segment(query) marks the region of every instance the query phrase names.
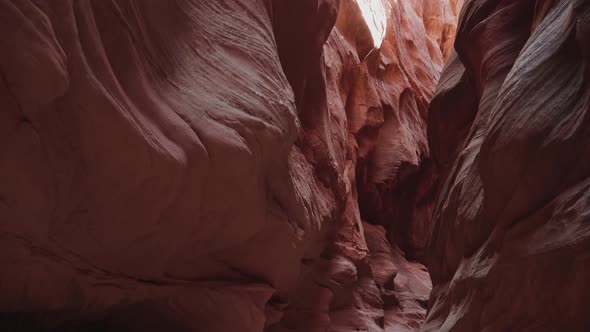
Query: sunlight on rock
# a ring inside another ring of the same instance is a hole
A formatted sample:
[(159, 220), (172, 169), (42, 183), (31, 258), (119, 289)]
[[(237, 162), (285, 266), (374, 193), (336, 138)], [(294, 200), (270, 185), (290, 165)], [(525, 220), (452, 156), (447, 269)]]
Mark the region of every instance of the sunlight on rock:
[(370, 30), (375, 47), (379, 48), (384, 40), (387, 23), (387, 18), (385, 9), (382, 0), (356, 0), (356, 1), (360, 8), (363, 16)]

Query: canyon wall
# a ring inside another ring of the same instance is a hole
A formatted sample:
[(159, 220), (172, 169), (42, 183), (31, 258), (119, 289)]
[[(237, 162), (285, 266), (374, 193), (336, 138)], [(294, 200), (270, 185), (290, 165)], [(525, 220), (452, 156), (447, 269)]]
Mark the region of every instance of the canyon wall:
[[(334, 11), (331, 17), (336, 23), (329, 35), (312, 30), (306, 38), (296, 29), (297, 23), (279, 23), (290, 24), (291, 35), (280, 29), (276, 33), (279, 52), (287, 77), (294, 89), (296, 103), (302, 125), (300, 138), (294, 147), (312, 167), (321, 189), (329, 193), (334, 210), (326, 224), (326, 237), (315, 256), (308, 254), (304, 258), (300, 276), (294, 291), (285, 297), (291, 299), (283, 320), (272, 326), (271, 331), (346, 331), (416, 330), (422, 322), (431, 285), (427, 272), (422, 264), (409, 261), (405, 258), (421, 258), (428, 238), (434, 178), (428, 157), (426, 133), (427, 108), (444, 62), (444, 57), (452, 46), (457, 8), (455, 2), (425, 1), (392, 1), (379, 2), (386, 19), (382, 26), (383, 41), (372, 39), (375, 34), (366, 23), (355, 1), (340, 1), (338, 14)], [(302, 13), (307, 5), (289, 3), (288, 10), (274, 8), (275, 18), (279, 22), (300, 21), (293, 13)], [(328, 37), (325, 45), (313, 38), (318, 35)], [(307, 14), (302, 16), (318, 17), (323, 14)], [(286, 17), (276, 16), (283, 12), (288, 13)], [(373, 27), (380, 28), (378, 18)], [(374, 48), (374, 43), (380, 43), (380, 49)]]
[(590, 111), (590, 2), (581, 0), (545, 0), (505, 1), (473, 0), (466, 2), (462, 10), (456, 38), (456, 51), (447, 62), (430, 109), (429, 138), (433, 162), (444, 181), (437, 185), (439, 195), (433, 215), (432, 234), (429, 241), (428, 267), (434, 284), (424, 331), (586, 331), (590, 329), (590, 321), (585, 305), (590, 299), (590, 224), (588, 218), (590, 164), (587, 157), (590, 131), (588, 116)]
[(280, 0), (72, 1), (0, 0), (0, 138), (0, 313), (0, 324), (16, 331), (44, 330), (290, 331), (415, 330), (424, 318), (430, 285), (427, 270), (415, 260), (424, 260), (437, 169), (430, 160), (426, 134), (427, 109), (446, 56), (451, 53), (458, 4), (453, 1), (377, 0), (387, 21), (374, 21), (385, 37), (379, 49), (357, 3), (351, 0)]

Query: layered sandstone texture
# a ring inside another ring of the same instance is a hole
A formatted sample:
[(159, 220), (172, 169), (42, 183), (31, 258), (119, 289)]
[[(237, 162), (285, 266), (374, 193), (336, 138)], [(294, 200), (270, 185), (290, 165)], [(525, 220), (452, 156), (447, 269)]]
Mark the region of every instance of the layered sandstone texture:
[(590, 143), (590, 2), (581, 0), (545, 0), (503, 1), (474, 0), (465, 2), (457, 31), (456, 50), (447, 63), (430, 110), (429, 135), (432, 157), (444, 181), (439, 187), (440, 194), (434, 212), (428, 267), (434, 284), (424, 331), (586, 331), (590, 329), (590, 318), (585, 304), (590, 301), (590, 168), (588, 155)]
[(425, 267), (414, 261), (423, 257), (435, 180), (426, 137), (426, 111), (446, 55), (450, 54), (458, 4), (453, 1), (251, 0), (180, 0), (170, 1), (118, 0), (0, 1), (0, 313), (0, 325), (10, 330), (111, 331), (392, 331), (416, 329), (424, 317), (430, 283)]
[[(433, 184), (426, 133), (427, 108), (454, 35), (456, 4), (442, 1), (341, 1), (334, 26), (318, 56), (303, 64), (294, 52), (312, 48), (314, 41), (298, 41), (277, 35), (280, 55), (288, 78), (294, 90), (303, 130), (295, 148), (311, 163), (322, 190), (327, 190), (334, 199), (335, 212), (328, 220), (326, 241), (320, 249), (318, 257), (306, 257), (291, 302), (281, 322), (272, 326), (271, 331), (404, 331), (417, 329), (423, 321), (431, 284), (424, 266), (414, 261), (422, 254), (428, 238)], [(372, 16), (362, 16), (363, 12), (371, 12)]]

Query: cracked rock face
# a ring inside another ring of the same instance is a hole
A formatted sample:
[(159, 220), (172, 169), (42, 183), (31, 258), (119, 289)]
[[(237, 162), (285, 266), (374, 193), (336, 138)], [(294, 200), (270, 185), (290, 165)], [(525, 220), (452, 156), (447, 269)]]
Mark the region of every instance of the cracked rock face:
[(590, 99), (589, 78), (590, 7), (588, 1), (573, 0), (505, 1), (472, 0), (464, 3), (456, 39), (456, 53), (450, 56), (430, 108), (429, 139), (433, 159), (443, 177), (434, 213), (428, 267), (434, 284), (424, 331), (587, 331), (590, 327), (590, 322), (585, 305), (590, 299), (590, 244), (589, 201), (588, 120)]
[(423, 261), (437, 170), (430, 161), (426, 133), (427, 108), (454, 35), (458, 4), (453, 1), (382, 0), (387, 17), (384, 41), (378, 50), (356, 2), (349, 0), (287, 0), (65, 1), (0, 0), (0, 218), (0, 313), (0, 325), (16, 330), (215, 331), (369, 331), (417, 329), (424, 318), (430, 283)]

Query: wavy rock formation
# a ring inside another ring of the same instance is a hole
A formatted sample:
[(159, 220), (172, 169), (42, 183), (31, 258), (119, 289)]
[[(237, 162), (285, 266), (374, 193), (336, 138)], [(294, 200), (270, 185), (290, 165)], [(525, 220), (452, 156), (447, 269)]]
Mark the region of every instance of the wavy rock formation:
[(590, 258), (589, 187), (590, 165), (586, 156), (589, 141), (588, 115), (590, 111), (590, 2), (581, 0), (496, 1), (471, 0), (463, 8), (457, 33), (456, 54), (452, 55), (445, 68), (430, 110), (429, 138), (433, 161), (446, 181), (440, 184), (440, 194), (434, 213), (428, 266), (434, 286), (424, 331), (586, 331), (590, 328), (590, 319), (584, 304), (590, 300)]
[[(371, 26), (354, 0), (178, 0), (174, 1), (112, 0), (16, 1), (0, 0), (0, 137), (0, 313), (0, 324), (13, 330), (220, 331), (371, 331), (416, 329), (424, 318), (430, 282), (423, 264), (407, 260), (424, 258), (435, 178), (426, 137), (426, 111), (454, 35), (457, 4), (453, 1), (378, 0), (386, 20)], [(385, 35), (379, 50), (372, 29), (376, 27)]]

